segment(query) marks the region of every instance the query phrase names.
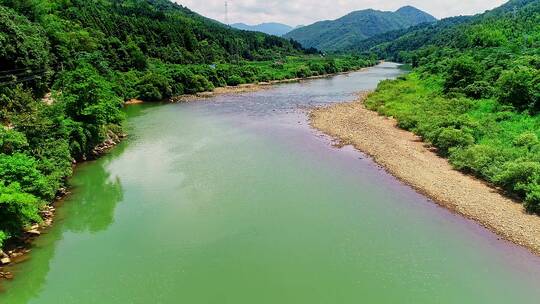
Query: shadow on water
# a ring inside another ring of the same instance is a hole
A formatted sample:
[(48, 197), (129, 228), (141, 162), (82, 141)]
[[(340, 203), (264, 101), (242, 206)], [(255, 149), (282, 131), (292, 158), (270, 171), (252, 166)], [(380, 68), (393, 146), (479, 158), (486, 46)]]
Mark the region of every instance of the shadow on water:
[(54, 225), (32, 244), (32, 252), (23, 258), (25, 259), (7, 270), (13, 272), (19, 284), (12, 286), (10, 281), (0, 286), (0, 293), (7, 297), (6, 303), (10, 303), (10, 295), (18, 294), (16, 303), (26, 303), (41, 293), (51, 267), (50, 263), (55, 256), (57, 244), (64, 238), (67, 233), (80, 234), (95, 234), (106, 230), (114, 221), (114, 213), (119, 202), (123, 200), (123, 190), (122, 185), (118, 177), (111, 176), (107, 167), (110, 162), (123, 153), (127, 146), (125, 142), (120, 144), (109, 154), (98, 160), (81, 164), (75, 169), (76, 173), (69, 183), (72, 188), (72, 192), (56, 205), (59, 206)]

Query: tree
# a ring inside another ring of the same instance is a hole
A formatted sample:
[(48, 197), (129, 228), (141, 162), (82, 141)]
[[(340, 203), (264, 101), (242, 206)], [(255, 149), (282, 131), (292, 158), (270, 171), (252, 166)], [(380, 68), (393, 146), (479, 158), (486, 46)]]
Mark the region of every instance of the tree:
[(531, 109), (540, 110), (540, 75), (538, 70), (524, 66), (518, 66), (503, 72), (497, 82), (498, 94), (499, 100), (503, 103), (513, 105), (521, 109)]
[(450, 61), (446, 75), (444, 86), (447, 92), (454, 88), (464, 88), (468, 85), (474, 83), (475, 80), (478, 74), (478, 65), (471, 56), (460, 56)]

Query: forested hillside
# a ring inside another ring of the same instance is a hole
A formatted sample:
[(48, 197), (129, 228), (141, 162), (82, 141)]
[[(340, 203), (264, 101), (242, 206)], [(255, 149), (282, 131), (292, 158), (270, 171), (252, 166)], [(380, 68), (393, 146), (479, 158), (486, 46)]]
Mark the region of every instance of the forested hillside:
[(120, 133), (123, 116), (121, 109), (124, 101), (134, 98), (150, 101), (167, 99), (172, 96), (211, 90), (215, 87), (253, 82), (315, 75), (352, 69), (372, 64), (374, 60), (365, 60), (359, 57), (323, 58), (316, 54), (307, 58), (308, 52), (295, 42), (261, 33), (235, 30), (196, 14), (181, 6), (164, 0), (0, 0), (0, 246), (5, 239), (20, 233), (21, 228), (40, 221), (40, 207), (54, 199), (71, 173), (73, 162), (95, 156), (95, 147), (104, 141), (115, 141)]
[(379, 11), (370, 9), (353, 12), (336, 20), (318, 22), (311, 25), (299, 28), (288, 33), (284, 37), (293, 39), (299, 42), (305, 47), (309, 48), (311, 47), (325, 51), (339, 51), (350, 48), (356, 45), (361, 41), (376, 35), (390, 31), (404, 29), (422, 23), (428, 23), (436, 21), (434, 17), (422, 11), (410, 6), (405, 6), (394, 12)]
[(415, 68), (413, 73), (401, 79), (382, 83), (366, 102), (368, 107), (386, 115), (396, 117), (401, 127), (413, 131), (438, 148), (440, 154), (447, 157), (456, 168), (484, 179), (524, 201), (527, 211), (540, 214), (540, 0), (516, 0), (486, 13), (462, 20), (448, 20), (435, 25), (411, 31), (393, 41), (377, 46), (374, 50), (384, 57), (411, 63)]

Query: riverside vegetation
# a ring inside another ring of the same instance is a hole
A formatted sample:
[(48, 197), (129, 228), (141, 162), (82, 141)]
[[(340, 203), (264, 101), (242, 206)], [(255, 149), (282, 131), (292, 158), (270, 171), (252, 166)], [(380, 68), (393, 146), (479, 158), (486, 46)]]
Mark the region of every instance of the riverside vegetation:
[(122, 133), (123, 113), (121, 109), (125, 100), (136, 98), (147, 101), (163, 100), (176, 95), (196, 93), (222, 86), (318, 75), (352, 70), (375, 64), (374, 58), (357, 56), (321, 57), (316, 50), (306, 50), (294, 41), (258, 33), (234, 30), (214, 21), (200, 16), (181, 6), (165, 0), (107, 0), (97, 1), (75, 0), (0, 0), (0, 123), (0, 248), (6, 240), (21, 235), (24, 228), (41, 221), (40, 209), (55, 198), (72, 172), (73, 162), (91, 157), (97, 145)]
[[(401, 32), (396, 40), (393, 33), (385, 34), (389, 39), (369, 51), (379, 52), (379, 56), (409, 63), (415, 67), (413, 73), (393, 81), (384, 81), (365, 103), (368, 108), (397, 119), (400, 127), (412, 131), (437, 148), (441, 155), (447, 157), (455, 168), (484, 179), (522, 200), (527, 211), (533, 213), (540, 213), (540, 88), (540, 1), (520, 0), (510, 2), (492, 11), (472, 17), (444, 20), (436, 24)], [(379, 37), (379, 42), (386, 39)]]

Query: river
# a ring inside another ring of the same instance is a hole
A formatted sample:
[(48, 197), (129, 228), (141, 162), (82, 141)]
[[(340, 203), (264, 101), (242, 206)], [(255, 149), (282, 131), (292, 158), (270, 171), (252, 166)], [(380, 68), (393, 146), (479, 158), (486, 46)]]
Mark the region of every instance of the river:
[(452, 214), (389, 175), (366, 156), (349, 147), (335, 148), (327, 137), (309, 128), (305, 108), (354, 99), (356, 91), (374, 89), (380, 80), (396, 77), (403, 72), (395, 64), (385, 63), (364, 71), (322, 79), (279, 85), (258, 92), (219, 96), (191, 103), (134, 105), (127, 108), (129, 138), (102, 159), (80, 165), (71, 181), (73, 192), (61, 204), (53, 227), (36, 241), (27, 261), (12, 267), (17, 279), (2, 283), (0, 303), (12, 304), (27, 303), (155, 303), (224, 304), (307, 303), (539, 303), (540, 259), (523, 249), (504, 241), (475, 223)]

